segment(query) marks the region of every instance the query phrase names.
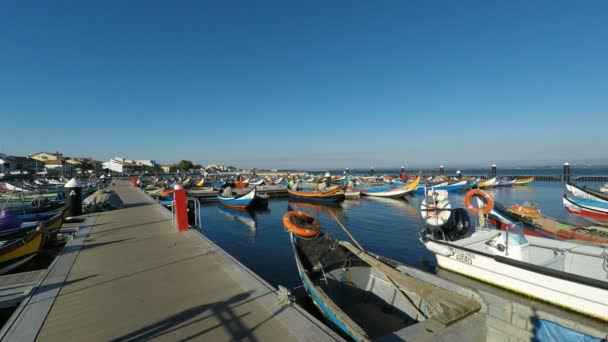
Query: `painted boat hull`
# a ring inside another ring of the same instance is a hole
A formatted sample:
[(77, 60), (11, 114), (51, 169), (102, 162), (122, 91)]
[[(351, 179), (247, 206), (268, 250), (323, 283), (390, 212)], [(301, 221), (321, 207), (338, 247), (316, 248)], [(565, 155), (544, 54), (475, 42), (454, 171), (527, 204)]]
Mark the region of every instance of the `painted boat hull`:
[(608, 213), (598, 208), (587, 207), (580, 204), (576, 202), (567, 196), (565, 194), (563, 197), (563, 204), (565, 208), (569, 213), (586, 217), (591, 217), (589, 218), (608, 220)]
[(608, 204), (608, 194), (604, 194), (585, 187), (581, 187), (576, 185), (572, 183), (566, 183), (566, 189), (575, 196), (579, 198), (596, 201), (606, 203)]
[[(598, 228), (591, 230), (581, 227), (575, 226), (549, 218), (545, 216), (538, 220), (525, 218), (509, 213), (506, 208), (496, 202), (490, 214), (490, 222), (494, 217), (500, 221), (493, 225), (502, 230), (506, 230), (508, 227), (518, 223), (522, 223), (523, 231), (525, 235), (563, 241), (573, 240), (577, 240), (602, 244), (608, 244), (608, 229), (604, 229)], [(536, 224), (537, 221), (541, 224)]]
[(225, 196), (218, 194), (218, 198), (221, 204), (229, 207), (238, 208), (244, 209), (249, 207), (252, 203), (255, 198), (256, 188), (253, 188), (252, 190), (244, 194), (235, 197), (231, 196)]
[(516, 179), (514, 185), (518, 186), (523, 185), (525, 185), (534, 181), (534, 177), (528, 177), (530, 178), (526, 178), (517, 180)]
[[(467, 189), (470, 188), (470, 183), (467, 181), (461, 181), (456, 183), (445, 186), (429, 187), (427, 187), (427, 189), (431, 189), (431, 188), (437, 191), (440, 190), (445, 190), (449, 192), (450, 192)], [(414, 192), (417, 195), (424, 195), (425, 191), (425, 187), (421, 186)]]
[(330, 203), (339, 201), (345, 198), (344, 190), (347, 186), (340, 186), (326, 192), (305, 192), (292, 190), (288, 188), (288, 192), (290, 196), (299, 200), (310, 201), (315, 202), (326, 203)]

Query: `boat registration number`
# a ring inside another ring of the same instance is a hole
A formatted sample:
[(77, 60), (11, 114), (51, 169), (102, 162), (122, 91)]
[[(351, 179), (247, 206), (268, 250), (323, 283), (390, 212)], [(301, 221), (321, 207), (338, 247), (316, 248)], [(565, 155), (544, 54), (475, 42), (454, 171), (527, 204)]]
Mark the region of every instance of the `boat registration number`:
[(452, 255), (453, 253), (455, 259), (461, 262), (469, 264), (472, 264), (473, 260), (474, 258), (475, 260), (475, 255), (472, 253), (466, 252), (461, 250), (453, 249), (452, 250)]

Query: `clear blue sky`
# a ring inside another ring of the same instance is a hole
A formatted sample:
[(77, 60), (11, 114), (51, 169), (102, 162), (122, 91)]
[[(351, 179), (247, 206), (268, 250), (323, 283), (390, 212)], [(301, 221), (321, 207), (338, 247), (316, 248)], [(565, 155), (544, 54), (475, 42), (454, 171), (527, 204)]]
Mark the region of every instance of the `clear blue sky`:
[(85, 2), (4, 1), (0, 5), (0, 141), (6, 153), (19, 154), (59, 150), (73, 156), (87, 155), (103, 159), (115, 156), (171, 162), (186, 158), (202, 163), (221, 162), (244, 167), (289, 167), (298, 168), (450, 165), (536, 163), (608, 159), (606, 133), (608, 126), (608, 1), (343, 1), (100, 1), (95, 5)]

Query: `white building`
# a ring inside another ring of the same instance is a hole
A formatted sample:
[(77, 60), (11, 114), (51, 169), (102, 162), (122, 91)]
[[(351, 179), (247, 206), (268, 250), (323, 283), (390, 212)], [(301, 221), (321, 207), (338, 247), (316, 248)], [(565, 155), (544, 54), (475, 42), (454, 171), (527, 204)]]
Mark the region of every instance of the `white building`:
[(103, 169), (109, 169), (109, 170), (114, 172), (123, 173), (124, 163), (124, 159), (119, 157), (113, 157), (115, 158), (111, 158), (108, 162), (103, 162)]
[(158, 164), (155, 161), (151, 160), (134, 160), (135, 164), (139, 166), (145, 166), (154, 167)]

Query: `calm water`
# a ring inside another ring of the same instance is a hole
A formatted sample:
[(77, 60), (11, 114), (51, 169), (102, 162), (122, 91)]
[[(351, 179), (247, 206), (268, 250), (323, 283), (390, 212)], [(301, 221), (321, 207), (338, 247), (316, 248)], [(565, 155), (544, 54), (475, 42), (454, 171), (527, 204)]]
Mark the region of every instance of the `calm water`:
[[(368, 250), (427, 271), (433, 271), (436, 265), (435, 257), (423, 247), (419, 241), (417, 232), (424, 228), (419, 211), (421, 196), (408, 196), (405, 200), (381, 199), (366, 197), (356, 200), (346, 200), (336, 206), (330, 206), (297, 202), (286, 199), (270, 199), (268, 211), (255, 213), (251, 216), (225, 209), (215, 204), (201, 207), (203, 222), (202, 232), (221, 247), (274, 286), (281, 285), (288, 287), (293, 287), (301, 285), (297, 272), (294, 258), (288, 236), (282, 225), (282, 217), (287, 210), (288, 206), (308, 212), (318, 217), (325, 231), (346, 240), (346, 236), (331, 216), (330, 212), (335, 213), (362, 245)], [(570, 215), (564, 210), (561, 200), (564, 189), (563, 183), (553, 182), (535, 182), (530, 185), (521, 187), (488, 189), (488, 192), (501, 204), (509, 206), (514, 203), (521, 203), (528, 201), (536, 203), (543, 213), (558, 219), (574, 223), (587, 224), (585, 220)], [(463, 207), (464, 193), (450, 193), (449, 197), (452, 207)], [(591, 187), (599, 187), (598, 183), (589, 183)]]

